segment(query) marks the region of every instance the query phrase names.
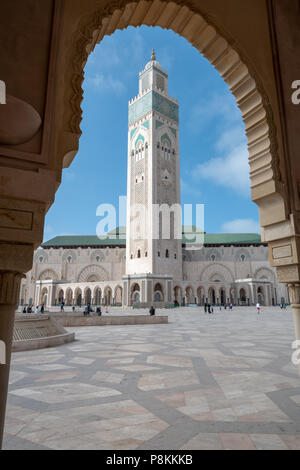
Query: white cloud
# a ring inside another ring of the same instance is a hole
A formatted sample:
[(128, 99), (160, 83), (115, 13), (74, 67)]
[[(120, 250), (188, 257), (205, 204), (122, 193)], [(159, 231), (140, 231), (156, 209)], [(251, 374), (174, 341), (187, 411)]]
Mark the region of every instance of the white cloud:
[(246, 137), (244, 131), (243, 125), (237, 125), (235, 126), (223, 131), (216, 143), (215, 146), (216, 149), (221, 152), (227, 152), (241, 146), (246, 146)]
[(87, 82), (91, 84), (97, 91), (102, 92), (112, 92), (118, 94), (120, 94), (124, 92), (126, 88), (123, 82), (118, 79), (106, 74), (104, 74), (98, 73), (92, 77), (88, 78), (87, 77)]
[(222, 227), (222, 232), (225, 233), (260, 233), (260, 226), (258, 221), (251, 219), (238, 219), (230, 221), (229, 221), (223, 224)]
[(204, 128), (207, 128), (213, 125), (216, 126), (216, 120), (219, 124), (221, 123), (223, 128), (226, 126), (231, 126), (235, 125), (241, 121), (241, 113), (233, 96), (229, 94), (223, 95), (215, 93), (205, 99), (203, 99), (196, 103), (192, 109), (190, 114), (190, 118), (188, 123), (188, 127), (191, 132), (196, 133), (202, 132)]
[(246, 145), (241, 145), (237, 146), (233, 146), (232, 150), (227, 153), (226, 155), (213, 158), (202, 164), (197, 165), (192, 174), (193, 178), (205, 180), (211, 185), (218, 185), (233, 191), (244, 197), (250, 197), (250, 183), (248, 159), (248, 151)]
[(88, 59), (88, 67), (94, 68), (105, 69), (118, 66), (121, 64), (120, 52), (117, 47), (113, 38), (106, 38), (101, 44), (96, 46), (94, 50), (90, 55)]

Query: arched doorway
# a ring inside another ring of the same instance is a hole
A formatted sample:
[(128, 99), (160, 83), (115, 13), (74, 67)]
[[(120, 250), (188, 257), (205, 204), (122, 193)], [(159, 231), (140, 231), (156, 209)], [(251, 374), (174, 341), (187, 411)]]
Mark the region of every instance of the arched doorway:
[(82, 292), (80, 288), (76, 288), (75, 291), (74, 297), (75, 303), (75, 305), (80, 307), (82, 304)]
[(265, 301), (264, 288), (261, 286), (260, 285), (257, 289), (257, 300), (259, 304), (263, 306), (265, 305)]
[(245, 288), (241, 288), (239, 292), (239, 301), (240, 305), (246, 305), (247, 299), (246, 295), (246, 291)]
[(131, 305), (137, 304), (140, 303), (141, 299), (140, 291), (140, 287), (138, 283), (134, 283), (131, 288)]
[(101, 305), (101, 301), (102, 297), (101, 289), (98, 287), (97, 286), (94, 290), (94, 304), (97, 305)]
[(205, 303), (205, 291), (203, 287), (201, 286), (199, 286), (197, 290), (197, 299), (198, 305), (203, 306)]
[(234, 288), (230, 288), (230, 303), (234, 305), (235, 303), (235, 290)]
[(163, 289), (160, 283), (156, 283), (154, 289), (154, 302), (163, 302), (164, 298)]
[(47, 305), (48, 295), (48, 288), (44, 287), (42, 290), (41, 295), (41, 299), (40, 303), (46, 305)]
[(117, 286), (115, 289), (114, 299), (115, 301), (115, 305), (118, 306), (122, 306), (122, 293), (123, 291), (121, 286)]
[(110, 306), (112, 303), (112, 289), (108, 286), (106, 286), (104, 290), (104, 299), (105, 305)]
[(91, 304), (92, 298), (91, 294), (91, 290), (90, 288), (86, 288), (85, 291), (84, 298), (84, 302), (86, 305)]
[(180, 286), (176, 286), (174, 289), (174, 302), (179, 305), (181, 305), (182, 301), (182, 290)]
[(220, 300), (220, 304), (224, 306), (226, 303), (226, 293), (225, 288), (220, 288), (219, 295)]
[(210, 287), (209, 291), (208, 295), (209, 293), (209, 303), (212, 305), (216, 305), (216, 291), (214, 287)]
[(68, 288), (66, 291), (66, 306), (71, 306), (73, 302), (73, 293), (71, 288)]
[(64, 303), (64, 291), (61, 289), (60, 288), (58, 295), (58, 302), (60, 305), (63, 301)]
[(189, 287), (186, 287), (186, 292), (185, 290), (186, 298), (186, 304), (195, 304), (195, 297), (193, 289), (191, 286), (187, 286)]

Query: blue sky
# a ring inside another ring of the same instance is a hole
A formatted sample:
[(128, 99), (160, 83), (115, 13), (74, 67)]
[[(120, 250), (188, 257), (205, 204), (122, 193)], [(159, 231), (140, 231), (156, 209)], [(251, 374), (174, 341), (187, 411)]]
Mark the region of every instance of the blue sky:
[[(169, 94), (179, 100), (180, 116), (181, 204), (205, 204), (205, 229), (206, 233), (237, 232), (259, 232), (257, 205), (251, 202), (247, 144), (241, 114), (230, 91), (215, 69), (184, 39), (170, 31), (144, 27), (138, 28), (129, 28), (124, 31), (118, 31), (109, 37), (105, 37), (90, 56), (85, 71), (82, 132), (79, 151), (69, 169), (64, 169), (61, 185), (56, 195), (56, 200), (46, 216), (44, 240), (60, 235), (81, 234), (95, 234), (99, 219), (96, 215), (97, 206), (103, 203), (114, 204), (118, 209), (118, 197), (126, 194), (128, 101), (138, 94), (138, 74), (150, 59), (152, 47), (156, 49), (157, 60), (169, 74)], [(120, 215), (120, 224), (125, 225), (125, 215), (123, 211)]]

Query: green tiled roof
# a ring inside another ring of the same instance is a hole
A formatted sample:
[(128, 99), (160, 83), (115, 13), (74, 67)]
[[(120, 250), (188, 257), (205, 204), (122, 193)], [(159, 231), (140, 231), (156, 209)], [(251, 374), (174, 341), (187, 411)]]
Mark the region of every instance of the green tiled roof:
[(75, 235), (69, 236), (57, 236), (42, 244), (43, 248), (49, 247), (78, 246), (103, 246), (110, 245), (108, 246), (126, 245), (126, 239), (117, 237), (116, 238), (108, 237), (99, 238), (95, 235)]
[[(126, 245), (126, 231), (125, 227), (119, 227), (109, 233), (109, 237), (104, 236), (99, 238), (95, 235), (75, 235), (57, 236), (42, 244), (43, 248), (57, 247), (100, 246), (115, 246)], [(261, 237), (257, 234), (208, 234), (204, 233), (204, 245), (218, 245), (261, 244)], [(185, 227), (185, 228), (182, 238), (182, 244), (189, 244), (197, 242), (193, 237), (195, 227)], [(111, 238), (113, 234), (115, 237)]]

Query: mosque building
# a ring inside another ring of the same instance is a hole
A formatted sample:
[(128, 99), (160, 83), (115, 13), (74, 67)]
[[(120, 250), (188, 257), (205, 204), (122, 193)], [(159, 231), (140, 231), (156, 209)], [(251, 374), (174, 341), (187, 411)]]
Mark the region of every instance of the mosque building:
[[(275, 269), (269, 266), (268, 248), (257, 234), (212, 234), (200, 233), (201, 243), (194, 227), (182, 227), (181, 220), (176, 209), (180, 204), (179, 107), (177, 100), (168, 95), (168, 73), (162, 69), (153, 52), (151, 59), (139, 75), (139, 94), (129, 102), (128, 140), (127, 203), (127, 218), (126, 227), (119, 227), (107, 237), (89, 236), (58, 236), (44, 243), (35, 253), (33, 267), (22, 282), (20, 294), (20, 305), (31, 304), (37, 305), (44, 304), (47, 311), (64, 301), (65, 307), (92, 305), (137, 306), (143, 307), (172, 305), (175, 301), (180, 305), (202, 305), (206, 303), (217, 305), (232, 303), (236, 305), (252, 305), (258, 302), (263, 305), (275, 305), (289, 301), (286, 286), (277, 282)], [(144, 209), (137, 219), (137, 207)], [(152, 208), (167, 208), (167, 218), (163, 210)], [(164, 231), (167, 227), (167, 237)]]

